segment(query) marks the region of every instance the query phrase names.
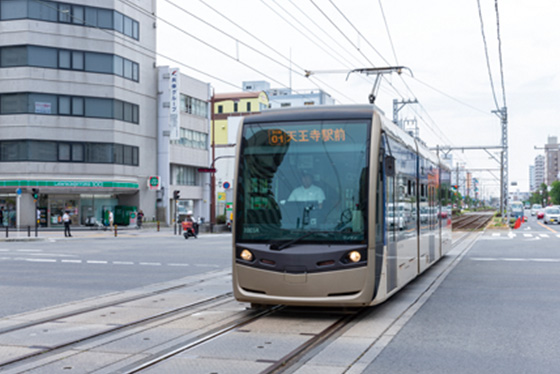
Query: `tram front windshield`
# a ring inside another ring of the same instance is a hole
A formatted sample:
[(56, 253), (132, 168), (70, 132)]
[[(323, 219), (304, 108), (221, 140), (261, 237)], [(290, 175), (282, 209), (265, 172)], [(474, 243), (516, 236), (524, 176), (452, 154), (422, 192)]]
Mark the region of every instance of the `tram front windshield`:
[(371, 121), (354, 121), (319, 121), (249, 124), (244, 125), (238, 176), (236, 227), (236, 237), (238, 242), (278, 243), (283, 242), (314, 243), (365, 243), (367, 230), (369, 130)]

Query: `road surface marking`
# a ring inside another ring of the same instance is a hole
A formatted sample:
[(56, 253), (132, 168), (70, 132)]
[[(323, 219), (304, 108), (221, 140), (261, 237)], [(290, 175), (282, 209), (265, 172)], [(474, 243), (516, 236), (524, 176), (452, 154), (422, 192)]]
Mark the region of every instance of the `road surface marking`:
[(476, 261), (488, 262), (493, 261), (519, 262), (539, 262), (556, 263), (560, 263), (560, 258), (555, 259), (553, 258), (494, 258), (488, 257), (490, 258), (478, 257), (472, 257), (471, 260)]
[(500, 235), (500, 233), (493, 233), (492, 236), (495, 237), (499, 237)]
[(29, 258), (25, 258), (24, 261), (31, 262), (38, 262), (51, 263), (55, 263), (58, 261), (55, 259), (43, 259)]
[(530, 234), (523, 234), (525, 238), (526, 237), (531, 237), (534, 235)]
[(142, 265), (149, 266), (161, 266), (161, 263), (153, 262), (141, 262), (138, 264)]
[(134, 265), (134, 262), (126, 261), (113, 261), (112, 263), (115, 265)]
[(61, 260), (62, 263), (82, 263), (82, 260), (63, 260), (65, 259)]
[(187, 267), (190, 266), (189, 264), (175, 263), (170, 263), (166, 265), (171, 266)]
[(107, 261), (102, 261), (92, 260), (88, 260), (87, 263), (90, 264), (106, 264), (109, 262)]
[(540, 234), (539, 233), (540, 237), (547, 238), (550, 236), (547, 234)]
[(538, 222), (539, 225), (550, 231), (554, 233), (558, 233), (557, 231), (540, 222)]

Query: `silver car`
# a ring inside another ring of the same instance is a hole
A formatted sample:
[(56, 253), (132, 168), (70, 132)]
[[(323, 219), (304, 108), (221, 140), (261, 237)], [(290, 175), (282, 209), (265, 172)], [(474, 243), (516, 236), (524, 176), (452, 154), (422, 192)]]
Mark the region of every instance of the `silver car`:
[(552, 223), (550, 224), (557, 223), (558, 225), (560, 218), (560, 209), (559, 209), (555, 207), (549, 207), (545, 209), (544, 214), (544, 222), (545, 224)]
[(542, 205), (538, 204), (533, 204), (531, 208), (531, 216), (533, 216), (537, 215), (538, 212), (542, 210)]

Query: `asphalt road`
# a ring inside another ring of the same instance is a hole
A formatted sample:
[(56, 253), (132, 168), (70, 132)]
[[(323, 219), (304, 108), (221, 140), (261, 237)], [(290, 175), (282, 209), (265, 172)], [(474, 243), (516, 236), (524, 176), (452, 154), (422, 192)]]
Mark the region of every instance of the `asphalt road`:
[(558, 373), (560, 364), (558, 332), (560, 328), (558, 313), (560, 309), (560, 226), (543, 226), (533, 216), (517, 230), (488, 230), (478, 241), (425, 304), (391, 341), (377, 358), (365, 369), (366, 373)]
[(171, 280), (212, 271), (231, 268), (231, 234), (216, 234), (200, 235), (198, 239), (186, 240), (182, 237), (170, 234), (165, 236), (111, 237), (96, 238), (78, 237), (70, 239), (63, 238), (47, 241), (25, 242), (0, 242), (0, 317), (6, 316), (68, 302)]

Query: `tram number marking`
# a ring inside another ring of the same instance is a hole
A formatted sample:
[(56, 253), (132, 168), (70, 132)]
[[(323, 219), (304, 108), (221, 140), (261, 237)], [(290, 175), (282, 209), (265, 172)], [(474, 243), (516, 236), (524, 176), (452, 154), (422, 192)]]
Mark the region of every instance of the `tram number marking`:
[(334, 129), (329, 128), (325, 129), (297, 130), (290, 130), (274, 129), (268, 130), (268, 135), (269, 145), (276, 146), (284, 145), (291, 142), (342, 142), (346, 141), (346, 134), (344, 129), (340, 128)]
[(258, 234), (260, 231), (258, 227), (245, 227), (244, 229), (244, 233), (247, 234)]

